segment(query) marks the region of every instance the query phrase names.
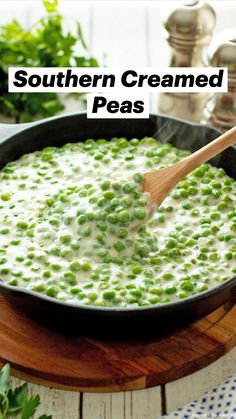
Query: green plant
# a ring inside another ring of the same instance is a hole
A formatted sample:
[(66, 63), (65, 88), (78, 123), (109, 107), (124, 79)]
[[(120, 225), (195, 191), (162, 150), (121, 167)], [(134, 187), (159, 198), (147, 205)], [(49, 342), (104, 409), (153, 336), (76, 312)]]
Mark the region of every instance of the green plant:
[[(29, 397), (28, 394), (28, 386), (26, 383), (12, 390), (9, 385), (10, 369), (9, 364), (6, 364), (0, 371), (0, 419), (4, 419), (13, 415), (17, 414), (21, 414), (21, 419), (28, 419), (32, 417), (36, 411), (37, 408), (40, 404), (40, 398), (38, 395)], [(37, 419), (52, 419), (52, 417), (44, 414)]]
[[(91, 67), (98, 66), (97, 60), (92, 57), (88, 57), (87, 47), (84, 40), (80, 24), (76, 22), (76, 35), (69, 31), (66, 32), (63, 24), (64, 20), (63, 16), (58, 12), (58, 0), (43, 0), (47, 15), (41, 19), (29, 30), (25, 30), (17, 20), (14, 20), (10, 23), (0, 28), (0, 49), (1, 53), (0, 60), (0, 112), (6, 116), (13, 117), (16, 122), (23, 122), (30, 121), (38, 117), (46, 117), (51, 116), (64, 109), (64, 107), (57, 93), (8, 93), (8, 67), (12, 66), (33, 67), (70, 67), (74, 66), (83, 67)], [(80, 56), (75, 53), (75, 46), (79, 44), (82, 52)]]

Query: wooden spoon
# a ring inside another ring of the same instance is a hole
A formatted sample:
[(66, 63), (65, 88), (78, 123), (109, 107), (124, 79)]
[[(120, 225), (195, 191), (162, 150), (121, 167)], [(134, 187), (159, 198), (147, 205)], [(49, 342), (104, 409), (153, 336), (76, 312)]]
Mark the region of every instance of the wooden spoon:
[(144, 192), (148, 192), (151, 196), (150, 201), (150, 209), (151, 211), (159, 207), (169, 193), (180, 180), (199, 166), (215, 156), (236, 142), (236, 126), (227, 131), (214, 140), (194, 153), (180, 161), (166, 168), (164, 168), (150, 172), (144, 174), (144, 178), (142, 186)]

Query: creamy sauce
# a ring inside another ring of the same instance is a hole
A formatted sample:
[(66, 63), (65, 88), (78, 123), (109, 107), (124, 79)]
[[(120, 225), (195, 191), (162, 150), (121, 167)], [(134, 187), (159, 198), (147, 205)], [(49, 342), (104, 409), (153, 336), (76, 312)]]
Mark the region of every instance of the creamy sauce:
[[(119, 307), (151, 305), (187, 297), (211, 288), (233, 276), (236, 272), (236, 213), (235, 209), (236, 182), (222, 171), (207, 164), (202, 166), (177, 185), (152, 218), (148, 220), (148, 196), (141, 192), (142, 173), (174, 163), (190, 153), (173, 148), (169, 143), (164, 145), (151, 138), (140, 140), (117, 139), (80, 142), (59, 148), (49, 147), (41, 151), (25, 155), (17, 161), (9, 164), (0, 172), (0, 280), (7, 284), (33, 290), (61, 300), (82, 304)], [(133, 228), (142, 225), (138, 231)]]

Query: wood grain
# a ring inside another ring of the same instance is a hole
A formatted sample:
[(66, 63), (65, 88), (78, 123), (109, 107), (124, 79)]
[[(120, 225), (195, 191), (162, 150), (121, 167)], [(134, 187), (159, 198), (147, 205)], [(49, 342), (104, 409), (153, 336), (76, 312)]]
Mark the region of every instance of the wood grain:
[(2, 295), (0, 301), (0, 357), (1, 363), (10, 362), (12, 366), (14, 375), (36, 383), (59, 388), (92, 392), (121, 391), (141, 389), (169, 382), (199, 370), (220, 357), (232, 348), (236, 343), (236, 306), (229, 305), (218, 310), (204, 319), (193, 324), (166, 337), (147, 338), (133, 341), (100, 340), (95, 338), (63, 333), (52, 329), (35, 320), (31, 319), (11, 305)]

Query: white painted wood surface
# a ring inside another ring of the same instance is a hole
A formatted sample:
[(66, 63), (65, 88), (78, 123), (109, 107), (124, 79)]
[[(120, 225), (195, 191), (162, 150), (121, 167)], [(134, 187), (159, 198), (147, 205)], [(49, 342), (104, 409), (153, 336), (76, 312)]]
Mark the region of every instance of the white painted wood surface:
[(166, 404), (167, 412), (171, 412), (180, 406), (188, 403), (192, 400), (200, 398), (203, 393), (222, 383), (227, 378), (235, 374), (236, 374), (236, 347), (223, 357), (200, 371), (168, 384), (165, 386), (166, 394)]
[(161, 416), (161, 398), (160, 387), (141, 390), (129, 392), (109, 393), (98, 394), (84, 393), (82, 401), (82, 418), (87, 419), (155, 419)]
[[(60, 2), (61, 11), (67, 16), (79, 20), (83, 27), (83, 31), (89, 47), (89, 52), (99, 58), (101, 64), (117, 66), (167, 66), (170, 54), (169, 48), (163, 36), (161, 25), (161, 20), (167, 6), (177, 2), (163, 1), (125, 1), (121, 2), (109, 1), (71, 1), (65, 0)], [(30, 393), (39, 394), (41, 399), (41, 405), (35, 418), (44, 413), (52, 414), (54, 419), (158, 419), (162, 414), (166, 413), (164, 409), (169, 413), (181, 405), (199, 397), (202, 393), (221, 382), (227, 377), (236, 372), (236, 348), (228, 354), (207, 368), (180, 380), (170, 383), (163, 388), (157, 387), (145, 390), (129, 392), (95, 394), (64, 391), (52, 389), (29, 383)], [(37, 0), (0, 0), (0, 24), (5, 23), (15, 17), (28, 27), (44, 13), (41, 2)], [(235, 26), (235, 18), (236, 6), (235, 1), (209, 1), (215, 9), (218, 17), (216, 31)], [(69, 101), (67, 106), (66, 112), (78, 110), (78, 101)], [(157, 111), (157, 95), (151, 95), (151, 111)], [(12, 377), (13, 386), (24, 383), (20, 380)], [(68, 25), (73, 25), (72, 21), (68, 20)]]

